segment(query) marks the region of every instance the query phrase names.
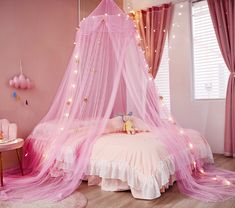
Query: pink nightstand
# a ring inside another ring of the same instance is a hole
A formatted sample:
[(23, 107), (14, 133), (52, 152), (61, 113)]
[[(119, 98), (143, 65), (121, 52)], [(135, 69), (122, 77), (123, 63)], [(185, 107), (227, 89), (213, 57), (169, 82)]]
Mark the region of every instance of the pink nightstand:
[(3, 186), (3, 172), (2, 157), (2, 153), (7, 151), (16, 150), (16, 152), (19, 164), (21, 171), (22, 176), (23, 174), (23, 170), (21, 161), (19, 151), (20, 148), (22, 148), (24, 144), (24, 140), (19, 138), (5, 143), (0, 143), (0, 168), (1, 182), (1, 186)]

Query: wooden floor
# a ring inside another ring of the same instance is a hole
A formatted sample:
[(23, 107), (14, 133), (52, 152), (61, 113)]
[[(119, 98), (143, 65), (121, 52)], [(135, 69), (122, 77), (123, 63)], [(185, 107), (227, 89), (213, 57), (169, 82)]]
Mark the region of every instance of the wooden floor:
[[(88, 203), (87, 208), (235, 208), (235, 197), (232, 199), (222, 203), (204, 203), (182, 195), (178, 191), (176, 183), (165, 193), (159, 198), (151, 201), (134, 199), (129, 191), (123, 192), (107, 192), (100, 190), (100, 187), (96, 186), (90, 186), (89, 188), (85, 182), (80, 186), (78, 191), (82, 192), (88, 199)], [(214, 155), (216, 166), (222, 167), (226, 169), (235, 171), (235, 159), (225, 157), (221, 155)]]

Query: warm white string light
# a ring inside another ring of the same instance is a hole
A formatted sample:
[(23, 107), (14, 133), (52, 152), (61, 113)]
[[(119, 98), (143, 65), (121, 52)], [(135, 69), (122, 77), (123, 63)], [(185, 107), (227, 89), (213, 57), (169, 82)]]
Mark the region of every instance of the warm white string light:
[(193, 144), (191, 143), (189, 143), (189, 148), (192, 149), (193, 149)]
[(227, 180), (224, 180), (225, 184), (229, 186), (230, 184), (231, 186), (231, 182)]
[(202, 168), (199, 170), (201, 174), (205, 174), (205, 172)]
[(66, 117), (68, 118), (69, 117), (69, 113), (66, 113), (65, 116)]
[(184, 130), (182, 129), (180, 129), (180, 134), (184, 134)]
[(173, 119), (170, 115), (168, 119), (170, 122), (173, 122)]

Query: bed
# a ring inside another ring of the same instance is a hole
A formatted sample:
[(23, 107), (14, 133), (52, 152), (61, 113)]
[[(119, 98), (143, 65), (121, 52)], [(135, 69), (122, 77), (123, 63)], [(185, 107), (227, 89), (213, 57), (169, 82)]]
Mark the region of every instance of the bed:
[[(103, 191), (119, 191), (130, 190), (134, 198), (151, 200), (160, 197), (162, 192), (164, 192), (168, 187), (174, 183), (175, 179), (175, 168), (172, 155), (168, 154), (166, 149), (159, 139), (156, 139), (156, 135), (149, 132), (141, 132), (134, 135), (130, 135), (123, 133), (113, 133), (104, 135), (97, 140), (93, 147), (92, 153), (86, 175), (87, 175), (88, 185), (99, 185)], [(210, 147), (204, 138), (196, 131), (189, 129), (184, 129), (185, 133), (190, 136), (191, 142), (199, 154), (199, 157), (207, 163), (213, 163), (213, 158)]]
[[(134, 198), (151, 200), (160, 197), (162, 192), (165, 192), (175, 181), (175, 168), (173, 159), (173, 155), (169, 154), (164, 146), (161, 142), (161, 134), (151, 133), (149, 126), (144, 123), (140, 118), (133, 117), (133, 121), (138, 133), (131, 135), (123, 133), (123, 122), (120, 116), (108, 120), (104, 133), (95, 142), (92, 148), (91, 155), (85, 174), (84, 180), (88, 180), (88, 185), (99, 185), (103, 191), (119, 191), (130, 190)], [(77, 139), (79, 135), (85, 135), (97, 121), (89, 121), (83, 122), (82, 126), (77, 127), (78, 122), (76, 119), (70, 130), (73, 136), (69, 141), (63, 145), (63, 149), (56, 159), (55, 167), (50, 170), (51, 176), (55, 177), (61, 173), (59, 170), (69, 173), (73, 163), (76, 159), (77, 148), (81, 142)], [(196, 131), (189, 129), (184, 129), (184, 133), (190, 137), (191, 143), (196, 151), (200, 159), (207, 163), (213, 163), (213, 158), (211, 150), (205, 139)], [(31, 141), (37, 138), (36, 142), (40, 142), (48, 147), (47, 139), (53, 131), (53, 129), (58, 128), (55, 120), (41, 124), (34, 132), (34, 136)], [(45, 151), (44, 155), (48, 154)], [(185, 151), (190, 151), (190, 147), (189, 149)]]

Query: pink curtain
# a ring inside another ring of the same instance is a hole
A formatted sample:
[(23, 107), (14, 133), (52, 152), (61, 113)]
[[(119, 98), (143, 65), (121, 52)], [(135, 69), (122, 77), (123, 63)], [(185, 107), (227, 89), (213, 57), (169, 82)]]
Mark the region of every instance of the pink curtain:
[(230, 72), (230, 74), (227, 89), (226, 104), (225, 127), (225, 133), (224, 154), (227, 156), (231, 156), (235, 157), (235, 39), (234, 41), (235, 35), (235, 5), (234, 0), (208, 0), (208, 3), (210, 11), (217, 38), (223, 57), (228, 68)]
[(137, 11), (135, 14), (135, 17), (137, 28), (139, 32), (141, 40), (141, 44), (140, 42), (142, 48), (145, 52), (145, 56), (149, 66), (149, 72), (155, 77), (158, 71), (159, 66), (160, 64), (163, 51), (165, 42), (170, 25), (171, 15), (173, 10), (172, 9), (172, 5), (170, 4), (163, 4), (162, 6), (149, 8), (146, 10)]

